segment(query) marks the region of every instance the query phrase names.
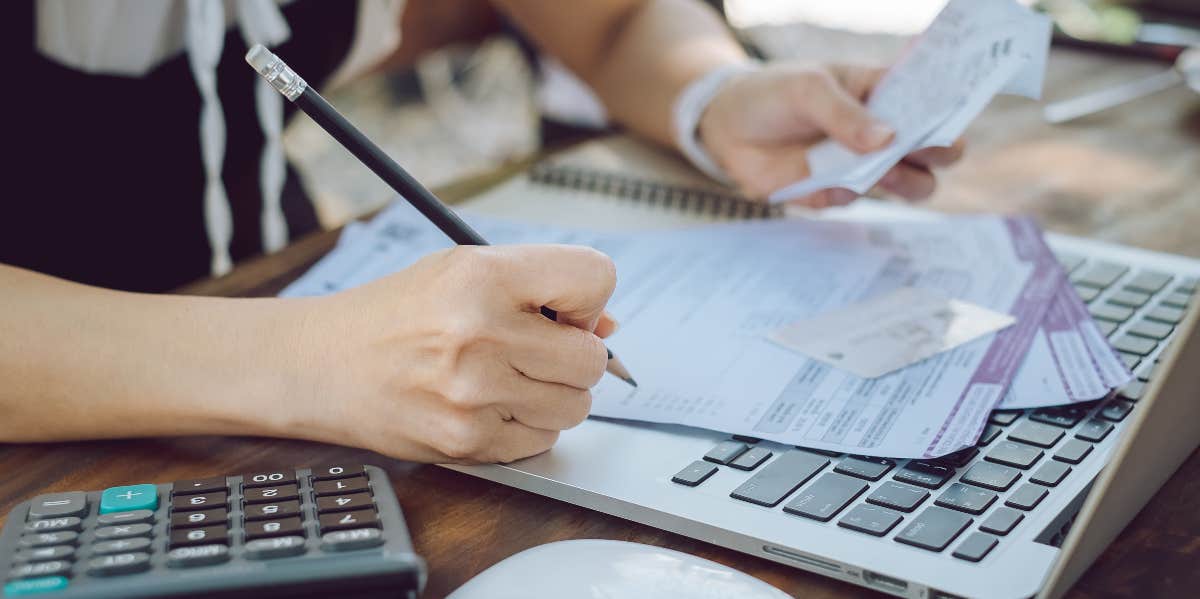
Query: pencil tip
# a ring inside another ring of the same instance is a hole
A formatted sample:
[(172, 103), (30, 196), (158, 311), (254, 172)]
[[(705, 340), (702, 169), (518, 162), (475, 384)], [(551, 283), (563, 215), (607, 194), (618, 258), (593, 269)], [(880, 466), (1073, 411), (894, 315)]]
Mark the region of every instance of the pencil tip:
[(610, 357), (607, 370), (615, 376), (626, 382), (636, 388), (638, 385), (631, 375), (618, 358), (614, 355), (612, 355), (610, 350)]

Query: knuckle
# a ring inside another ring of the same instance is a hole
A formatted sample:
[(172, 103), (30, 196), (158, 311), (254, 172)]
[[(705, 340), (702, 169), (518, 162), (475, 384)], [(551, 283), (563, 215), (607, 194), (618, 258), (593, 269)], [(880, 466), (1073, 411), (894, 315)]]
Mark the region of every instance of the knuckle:
[(479, 420), (468, 413), (459, 413), (448, 418), (444, 424), (443, 434), (438, 437), (435, 448), (452, 460), (464, 462), (475, 462), (483, 460), (483, 454), (488, 446), (488, 436), (481, 426)]
[(448, 403), (458, 408), (476, 408), (484, 404), (486, 400), (486, 388), (468, 376), (457, 376), (448, 384), (443, 394)]

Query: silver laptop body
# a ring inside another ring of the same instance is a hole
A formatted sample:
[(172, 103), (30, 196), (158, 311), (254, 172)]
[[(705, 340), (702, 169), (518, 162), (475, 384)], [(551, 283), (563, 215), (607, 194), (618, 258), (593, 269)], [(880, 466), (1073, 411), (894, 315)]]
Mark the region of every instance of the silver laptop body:
[[(731, 497), (731, 493), (797, 448), (764, 441), (745, 445), (770, 450), (772, 457), (748, 471), (715, 463), (716, 473), (694, 487), (672, 481), (674, 477), (731, 436), (693, 428), (591, 419), (563, 434), (552, 451), (511, 464), (451, 468), (480, 477), (894, 595), (917, 598), (961, 597), (1012, 598), (1061, 596), (1194, 449), (1200, 437), (1200, 369), (1179, 367), (1180, 363), (1200, 364), (1200, 343), (1196, 339), (1193, 295), (1200, 260), (1051, 234), (1049, 241), (1093, 310), (1111, 317), (1114, 310), (1099, 310), (1124, 290), (1140, 289), (1152, 297), (1121, 322), (1102, 321), (1114, 340), (1138, 332), (1173, 330), (1165, 341), (1133, 335), (1133, 339), (1155, 341), (1145, 355), (1126, 354), (1138, 378), (1119, 396), (1065, 410), (1030, 410), (996, 414), (989, 444), (940, 464), (913, 464), (901, 459), (877, 479), (859, 478), (868, 488), (824, 521), (787, 512), (784, 508), (827, 473), (858, 472), (850, 457), (806, 453), (801, 461), (809, 467), (827, 462), (771, 508)], [(1062, 433), (1031, 466), (1021, 468), (989, 461), (992, 452), (1026, 421), (1049, 426)], [(938, 505), (949, 489), (980, 463), (986, 471), (1015, 470), (1018, 477), (1004, 490), (967, 484), (977, 497), (995, 496), (978, 514)], [(927, 495), (908, 511), (896, 508), (893, 494), (880, 492), (885, 485), (902, 485), (906, 493)], [(927, 485), (911, 484), (910, 466), (920, 472), (924, 466), (950, 468), (941, 482), (920, 477)], [(847, 520), (858, 506), (868, 506), (855, 515), (900, 516), (900, 520), (880, 534), (887, 521)], [(978, 561), (972, 561), (986, 545), (992, 545)], [(1149, 344), (1130, 342), (1140, 353)], [(1040, 495), (1035, 507), (1027, 508), (1031, 498)], [(1049, 480), (1069, 469), (1054, 485)], [(918, 545), (896, 541), (908, 537)], [(881, 209), (868, 203), (861, 210)]]

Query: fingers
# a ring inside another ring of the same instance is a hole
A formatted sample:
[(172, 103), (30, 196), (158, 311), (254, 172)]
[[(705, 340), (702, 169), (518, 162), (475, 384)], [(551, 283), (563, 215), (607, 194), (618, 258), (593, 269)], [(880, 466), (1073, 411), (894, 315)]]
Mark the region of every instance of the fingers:
[(502, 409), (507, 411), (511, 419), (534, 428), (549, 430), (564, 430), (574, 427), (584, 420), (590, 411), (591, 403), (591, 395), (589, 391), (556, 383), (548, 383), (531, 379), (515, 371), (510, 380), (512, 387), (507, 394), (508, 398)]
[(933, 192), (936, 186), (936, 181), (933, 175), (925, 168), (907, 163), (902, 161), (887, 172), (878, 184), (882, 188), (909, 200), (920, 200), (928, 198)]
[(514, 420), (502, 423), (497, 432), (493, 447), (490, 451), (486, 461), (492, 462), (507, 463), (523, 458), (543, 453), (551, 448), (560, 436), (558, 431), (539, 429)]
[(595, 335), (601, 338), (607, 338), (616, 332), (619, 328), (619, 323), (608, 311), (602, 313), (594, 331)]
[(830, 137), (852, 150), (863, 153), (882, 148), (893, 139), (895, 132), (890, 126), (874, 119), (860, 100), (853, 95), (830, 73), (818, 70), (801, 72), (796, 78), (793, 87), (793, 102), (813, 123)]
[(590, 331), (595, 329), (601, 314), (616, 285), (616, 271), (612, 260), (601, 252), (588, 247), (564, 245), (519, 245), (503, 247), (503, 252), (507, 260), (508, 289), (527, 311), (537, 312), (543, 305), (558, 312), (558, 321)]
[(508, 341), (509, 347), (507, 358), (509, 365), (530, 378), (541, 381), (566, 385), (579, 389), (588, 389), (595, 385), (603, 375), (607, 366), (607, 350), (599, 337), (585, 330), (549, 320), (537, 314), (525, 313), (517, 316), (521, 322), (510, 328), (514, 333)]
[(536, 428), (515, 420), (504, 420), (495, 410), (480, 410), (447, 415), (440, 424), (441, 434), (430, 440), (434, 449), (444, 455), (446, 460), (458, 463), (484, 463), (507, 462), (541, 453), (549, 449), (558, 439), (558, 431)]
[(949, 147), (931, 147), (918, 150), (905, 157), (904, 161), (929, 169), (950, 166), (962, 158), (965, 148), (965, 140), (960, 138)]

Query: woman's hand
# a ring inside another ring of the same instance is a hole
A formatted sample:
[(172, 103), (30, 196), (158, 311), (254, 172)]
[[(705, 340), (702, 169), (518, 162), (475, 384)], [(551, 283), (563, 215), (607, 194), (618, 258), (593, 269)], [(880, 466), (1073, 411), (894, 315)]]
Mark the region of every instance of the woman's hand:
[[(867, 111), (864, 102), (883, 73), (882, 69), (847, 66), (816, 67), (789, 63), (773, 63), (730, 80), (712, 101), (699, 122), (699, 135), (706, 149), (744, 191), (753, 197), (761, 198), (780, 188), (809, 176), (807, 154), (812, 146), (828, 137), (857, 152), (864, 153), (884, 148), (894, 138), (894, 131), (885, 124), (875, 121)], [(932, 168), (950, 165), (961, 157), (964, 143), (960, 140), (948, 148), (932, 148), (914, 152), (890, 170), (879, 183), (879, 187), (909, 200), (924, 199), (932, 193), (936, 184)], [(853, 200), (857, 195), (848, 189), (826, 189), (799, 201), (814, 208), (844, 204)]]
[[(305, 359), (298, 369), (310, 374), (295, 392), (305, 396), (307, 427), (318, 440), (364, 447), (398, 458), (432, 462), (506, 462), (543, 452), (551, 447), (561, 431), (579, 424), (590, 411), (590, 390), (606, 371), (607, 353), (598, 333), (608, 335), (616, 326), (603, 312), (617, 280), (611, 259), (588, 247), (531, 245), (523, 246), (459, 247), (428, 256), (400, 273), (353, 290), (309, 301), (301, 337)], [(556, 309), (557, 323), (539, 314), (541, 305)]]

